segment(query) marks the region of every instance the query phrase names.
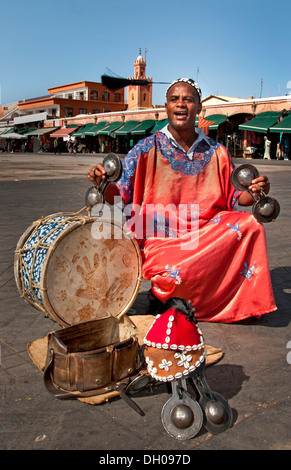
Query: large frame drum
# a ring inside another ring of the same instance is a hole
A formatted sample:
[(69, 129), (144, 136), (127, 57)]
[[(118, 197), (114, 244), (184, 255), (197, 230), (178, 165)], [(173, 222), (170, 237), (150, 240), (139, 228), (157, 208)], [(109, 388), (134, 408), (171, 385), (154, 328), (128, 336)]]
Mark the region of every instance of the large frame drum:
[(63, 326), (70, 326), (78, 323), (110, 316), (118, 319), (126, 313), (135, 300), (141, 283), (141, 257), (137, 242), (125, 230), (123, 226), (113, 221), (80, 214), (57, 213), (35, 222), (29, 227), (19, 240), (16, 249), (14, 266), (16, 283), (21, 296), (35, 307)]

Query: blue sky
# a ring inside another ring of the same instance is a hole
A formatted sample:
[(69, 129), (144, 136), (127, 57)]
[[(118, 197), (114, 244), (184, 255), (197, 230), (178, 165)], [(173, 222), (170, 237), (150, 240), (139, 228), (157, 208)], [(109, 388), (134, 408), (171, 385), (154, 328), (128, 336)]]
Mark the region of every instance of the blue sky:
[[(259, 99), (263, 80), (262, 97), (283, 95), (291, 91), (291, 62), (290, 58), (291, 40), (290, 28), (291, 12), (291, 0), (217, 0), (151, 0), (135, 2), (127, 0), (49, 0), (3, 0), (1, 7), (0, 48), (1, 66), (0, 70), (1, 104), (47, 94), (47, 89), (54, 86), (83, 80), (99, 81), (102, 74), (109, 70), (120, 76), (127, 77), (133, 76), (133, 63), (142, 48), (142, 55), (147, 48), (147, 76), (156, 81), (170, 82), (180, 76), (188, 76), (198, 80), (204, 98), (210, 94), (218, 94), (246, 98), (251, 95)], [(167, 85), (153, 85), (153, 104), (164, 104), (164, 92)]]

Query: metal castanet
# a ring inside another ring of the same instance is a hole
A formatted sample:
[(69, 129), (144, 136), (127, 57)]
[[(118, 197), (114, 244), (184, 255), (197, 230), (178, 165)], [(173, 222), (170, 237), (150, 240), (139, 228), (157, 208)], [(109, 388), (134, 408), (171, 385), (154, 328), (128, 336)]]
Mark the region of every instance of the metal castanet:
[(231, 175), (231, 182), (235, 189), (242, 191), (246, 191), (250, 194), (254, 201), (252, 208), (252, 212), (254, 216), (257, 220), (261, 222), (266, 223), (273, 221), (277, 218), (280, 212), (280, 206), (277, 200), (273, 198), (268, 196), (262, 191), (259, 197), (255, 197), (252, 192), (249, 188), (253, 179), (259, 178), (259, 172), (255, 166), (248, 164), (243, 164), (234, 170)]
[(179, 440), (187, 440), (193, 438), (200, 430), (203, 424), (203, 412), (198, 402), (187, 391), (187, 386), (185, 377), (171, 382), (173, 395), (165, 404), (162, 409), (161, 418), (164, 428), (169, 435)]
[(101, 213), (104, 203), (104, 194), (107, 187), (110, 182), (114, 182), (118, 181), (121, 177), (123, 172), (122, 163), (120, 159), (117, 155), (113, 153), (108, 153), (104, 158), (102, 164), (105, 170), (105, 178), (100, 181), (98, 185), (93, 186), (89, 188), (86, 194), (85, 199), (86, 205), (90, 208), (98, 205)]
[(252, 208), (253, 214), (260, 222), (270, 222), (275, 220), (278, 216), (280, 212), (280, 206), (277, 200), (271, 197), (262, 195), (255, 203)]
[(191, 439), (198, 434), (202, 426), (207, 430), (213, 434), (218, 434), (223, 432), (232, 426), (233, 418), (231, 409), (226, 399), (218, 393), (211, 390), (204, 375), (205, 365), (203, 362), (194, 372), (183, 378), (171, 382), (173, 395), (164, 405), (161, 416), (163, 425), (166, 431), (173, 437), (179, 440)]
[(202, 364), (191, 376), (189, 379), (196, 388), (200, 396), (199, 400), (199, 404), (203, 412), (203, 427), (213, 434), (219, 434), (231, 427), (233, 421), (233, 417), (231, 409), (226, 399), (218, 393), (211, 390), (204, 375), (205, 364)]
[(234, 169), (231, 175), (231, 182), (233, 186), (237, 189), (241, 191), (244, 191), (248, 190), (248, 189), (251, 184), (252, 180), (259, 177), (259, 172), (255, 166), (248, 164), (244, 164)]

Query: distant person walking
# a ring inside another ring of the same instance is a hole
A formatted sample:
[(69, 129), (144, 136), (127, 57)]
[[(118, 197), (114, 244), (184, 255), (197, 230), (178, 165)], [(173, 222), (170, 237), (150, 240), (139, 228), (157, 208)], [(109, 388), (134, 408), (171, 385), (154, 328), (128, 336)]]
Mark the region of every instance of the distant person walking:
[(54, 141), (54, 152), (55, 154), (58, 153), (60, 154), (61, 153), (60, 151), (60, 147), (59, 142), (57, 138), (55, 138)]

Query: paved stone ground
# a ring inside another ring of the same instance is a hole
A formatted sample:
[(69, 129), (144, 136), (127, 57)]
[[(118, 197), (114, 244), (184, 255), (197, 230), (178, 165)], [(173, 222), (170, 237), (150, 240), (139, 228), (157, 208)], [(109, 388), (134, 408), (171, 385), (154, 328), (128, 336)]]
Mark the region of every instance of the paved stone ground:
[[(0, 232), (0, 257), (1, 261), (0, 278), (0, 335), (1, 355), (0, 378), (0, 450), (26, 449), (39, 450), (70, 449), (110, 451), (114, 450), (132, 452), (136, 450), (146, 453), (152, 450), (191, 454), (192, 450), (216, 450), (221, 449), (286, 450), (291, 448), (290, 409), (291, 336), (290, 321), (291, 277), (291, 234), (290, 230), (291, 162), (252, 160), (262, 174), (267, 173), (272, 183), (271, 194), (279, 200), (281, 207), (280, 217), (274, 223), (265, 224), (270, 268), (278, 310), (257, 320), (246, 321), (229, 325), (200, 323), (206, 343), (223, 348), (225, 355), (219, 363), (207, 370), (207, 380), (212, 389), (226, 397), (233, 411), (234, 421), (233, 427), (218, 435), (213, 435), (203, 430), (191, 440), (181, 441), (171, 438), (164, 430), (160, 417), (163, 405), (170, 397), (165, 386), (161, 385), (134, 397), (146, 414), (141, 418), (121, 398), (103, 405), (94, 406), (75, 401), (59, 401), (48, 394), (44, 387), (42, 375), (31, 361), (27, 353), (27, 343), (43, 336), (53, 329), (58, 329), (58, 325), (20, 298), (15, 283), (13, 269), (14, 252), (18, 239), (31, 223), (43, 216), (58, 212), (74, 212), (83, 207), (85, 194), (90, 184), (87, 180), (87, 170), (98, 160), (102, 160), (103, 156), (81, 155), (76, 156), (43, 154), (0, 154), (0, 183), (1, 205)], [(148, 283), (144, 282), (133, 306), (139, 315), (148, 309), (147, 298)], [(243, 160), (235, 160), (236, 165)]]

